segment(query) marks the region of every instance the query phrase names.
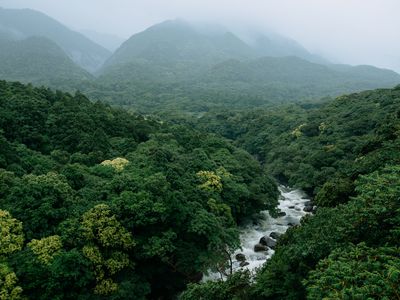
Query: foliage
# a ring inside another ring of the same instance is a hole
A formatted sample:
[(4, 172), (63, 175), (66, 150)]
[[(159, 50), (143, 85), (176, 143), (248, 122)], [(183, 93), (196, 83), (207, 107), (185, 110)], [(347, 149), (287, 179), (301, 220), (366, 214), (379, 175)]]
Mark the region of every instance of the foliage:
[(0, 209), (0, 234), (1, 232), (0, 240), (1, 244), (0, 253), (0, 260), (4, 256), (6, 256), (16, 251), (21, 250), (24, 240), (24, 236), (22, 228), (22, 223), (12, 217), (9, 212)]
[(18, 280), (15, 273), (11, 271), (7, 265), (3, 263), (0, 262), (0, 299), (3, 300), (16, 300), (23, 299), (22, 295), (22, 287), (16, 285)]
[(307, 299), (333, 299), (337, 298), (344, 299), (394, 299), (399, 298), (400, 274), (400, 265), (399, 248), (389, 248), (385, 247), (377, 248), (369, 248), (364, 243), (347, 249), (338, 249), (332, 252), (329, 257), (319, 262), (315, 270), (310, 273), (308, 279), (305, 283), (307, 290)]
[(8, 226), (6, 231), (18, 235), (18, 239), (13, 238), (12, 251), (2, 243), (1, 251), (7, 253), (5, 261), (16, 277), (25, 297), (32, 299), (118, 299), (173, 298), (190, 283), (200, 281), (203, 272), (226, 263), (228, 256), (239, 247), (238, 225), (250, 218), (256, 212), (267, 209), (273, 211), (277, 203), (278, 192), (274, 182), (250, 154), (232, 145), (230, 141), (212, 134), (203, 133), (187, 126), (163, 123), (99, 103), (93, 103), (80, 93), (73, 95), (25, 85), (0, 81), (0, 179), (0, 209), (9, 211), (2, 220)]

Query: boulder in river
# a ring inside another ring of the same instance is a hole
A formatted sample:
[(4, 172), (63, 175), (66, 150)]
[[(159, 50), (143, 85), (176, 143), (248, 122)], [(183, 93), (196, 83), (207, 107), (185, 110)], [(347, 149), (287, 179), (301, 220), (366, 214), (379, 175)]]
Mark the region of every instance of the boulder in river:
[(303, 210), (305, 212), (313, 212), (313, 206), (305, 206)]
[(264, 236), (260, 239), (259, 244), (260, 244), (268, 247), (272, 249), (274, 249), (276, 245), (276, 241), (271, 238), (272, 237), (266, 236)]
[(315, 208), (314, 204), (311, 200), (306, 202), (305, 201), (305, 205), (303, 211), (308, 212), (314, 212)]
[(254, 248), (254, 252), (259, 252), (268, 251), (268, 247), (267, 246), (260, 243), (259, 243), (255, 245)]
[(246, 256), (244, 254), (240, 253), (237, 253), (235, 257), (237, 261), (243, 262), (246, 261)]
[(281, 217), (286, 216), (286, 213), (281, 211), (282, 212), (278, 212), (277, 215), (277, 217)]
[(239, 266), (240, 264), (240, 267), (243, 267), (249, 265), (249, 262), (245, 261), (241, 261), (243, 262), (240, 262)]
[(280, 233), (276, 232), (271, 232), (269, 236), (274, 239), (277, 240), (278, 240), (278, 238), (282, 235)]

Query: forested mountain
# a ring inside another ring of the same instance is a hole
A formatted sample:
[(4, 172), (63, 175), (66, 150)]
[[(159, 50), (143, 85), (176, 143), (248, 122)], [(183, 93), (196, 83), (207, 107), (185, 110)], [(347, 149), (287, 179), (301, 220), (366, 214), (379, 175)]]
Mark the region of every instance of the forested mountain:
[(63, 49), (66, 54), (77, 64), (88, 71), (92, 72), (98, 69), (108, 57), (112, 53), (87, 38), (83, 35), (69, 29), (57, 21), (40, 12), (28, 9), (8, 9), (0, 8), (0, 32), (6, 33), (15, 40), (20, 40), (34, 36), (45, 37), (54, 42)]
[(246, 43), (232, 33), (223, 28), (205, 29), (181, 20), (174, 20), (155, 25), (140, 33), (134, 35), (124, 43), (108, 60), (100, 72), (96, 88), (87, 88), (87, 92), (97, 98), (116, 104), (130, 106), (147, 113), (173, 108), (193, 112), (203, 111), (216, 106), (243, 107), (251, 107), (274, 103), (290, 102), (309, 99), (317, 99), (327, 95), (336, 96), (346, 92), (351, 92), (382, 87), (392, 87), (400, 82), (400, 75), (392, 71), (368, 66), (351, 66), (330, 64), (311, 54), (293, 41), (278, 37), (256, 36), (253, 41)]
[(22, 82), (61, 88), (68, 88), (71, 86), (79, 84), (82, 81), (94, 79), (89, 73), (76, 65), (64, 52), (61, 48), (49, 39), (42, 37), (31, 37), (21, 40), (13, 40), (3, 36), (0, 39), (0, 78), (10, 80), (18, 80)]
[(314, 216), (304, 219), (300, 226), (293, 227), (279, 241), (274, 255), (257, 274), (254, 282), (250, 282), (247, 274), (237, 274), (225, 282), (195, 285), (182, 295), (182, 299), (231, 299), (236, 296), (242, 299), (337, 299), (396, 299), (399, 289), (400, 259), (399, 255), (400, 195), (400, 86), (394, 89), (384, 89), (343, 96), (317, 107), (293, 105), (263, 112), (259, 110), (247, 113), (221, 112), (207, 115), (199, 120), (197, 126), (205, 130), (217, 132), (231, 138), (264, 161), (274, 176), (294, 186), (304, 188), (315, 195), (315, 202), (319, 208)]
[(5, 299), (140, 299), (172, 299), (189, 283), (198, 281), (206, 270), (224, 264), (229, 255), (239, 244), (237, 224), (263, 209), (275, 210), (278, 195), (276, 185), (251, 156), (222, 138), (181, 126), (170, 126), (99, 103), (93, 103), (80, 93), (73, 95), (25, 85), (0, 81), (0, 222), (2, 234), (0, 238), (0, 296)]

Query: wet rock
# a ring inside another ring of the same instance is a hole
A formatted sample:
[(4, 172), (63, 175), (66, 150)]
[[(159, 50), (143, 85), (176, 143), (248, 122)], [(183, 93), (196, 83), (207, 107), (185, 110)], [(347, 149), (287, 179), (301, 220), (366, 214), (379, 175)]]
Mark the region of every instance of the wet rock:
[(294, 207), (296, 206), (290, 206), (287, 208), (292, 209), (296, 208)]
[(305, 212), (312, 212), (313, 210), (313, 206), (305, 206), (303, 210)]
[(254, 252), (261, 252), (269, 250), (267, 249), (269, 248), (265, 245), (259, 243), (255, 245), (254, 248)]
[(303, 210), (303, 211), (308, 212), (313, 212), (314, 208), (315, 207), (313, 202), (311, 200), (306, 202), (305, 201), (305, 206)]
[(284, 212), (279, 212), (278, 214), (277, 212), (277, 217), (281, 217), (286, 216), (286, 213)]
[(259, 244), (260, 244), (268, 247), (272, 249), (274, 249), (276, 245), (276, 241), (270, 237), (268, 236), (264, 236), (260, 239)]
[(237, 261), (243, 262), (246, 261), (246, 256), (244, 254), (240, 253), (237, 253), (235, 257)]
[(250, 262), (244, 261), (243, 261), (240, 263), (240, 267), (244, 267), (250, 264), (248, 263)]
[(276, 232), (271, 232), (269, 236), (274, 239), (277, 240), (278, 240), (281, 235), (280, 233)]
[(288, 223), (287, 226), (292, 227), (296, 225), (293, 223)]

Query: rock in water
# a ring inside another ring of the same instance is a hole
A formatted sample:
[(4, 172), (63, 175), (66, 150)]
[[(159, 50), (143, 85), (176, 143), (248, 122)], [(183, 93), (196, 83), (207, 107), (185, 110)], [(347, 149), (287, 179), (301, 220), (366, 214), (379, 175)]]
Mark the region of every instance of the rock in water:
[(250, 264), (248, 263), (250, 262), (243, 261), (240, 263), (240, 267), (244, 267)]
[(271, 232), (269, 236), (274, 239), (277, 240), (278, 240), (281, 235), (280, 233), (276, 232)]
[(260, 244), (268, 247), (272, 249), (274, 249), (276, 245), (276, 241), (271, 238), (272, 237), (266, 236), (264, 236), (260, 239), (259, 244)]
[(243, 262), (246, 261), (246, 256), (244, 254), (240, 253), (237, 253), (235, 257), (237, 261)]
[(263, 245), (259, 243), (255, 245), (254, 248), (254, 252), (259, 252), (268, 251), (268, 247), (265, 245)]

